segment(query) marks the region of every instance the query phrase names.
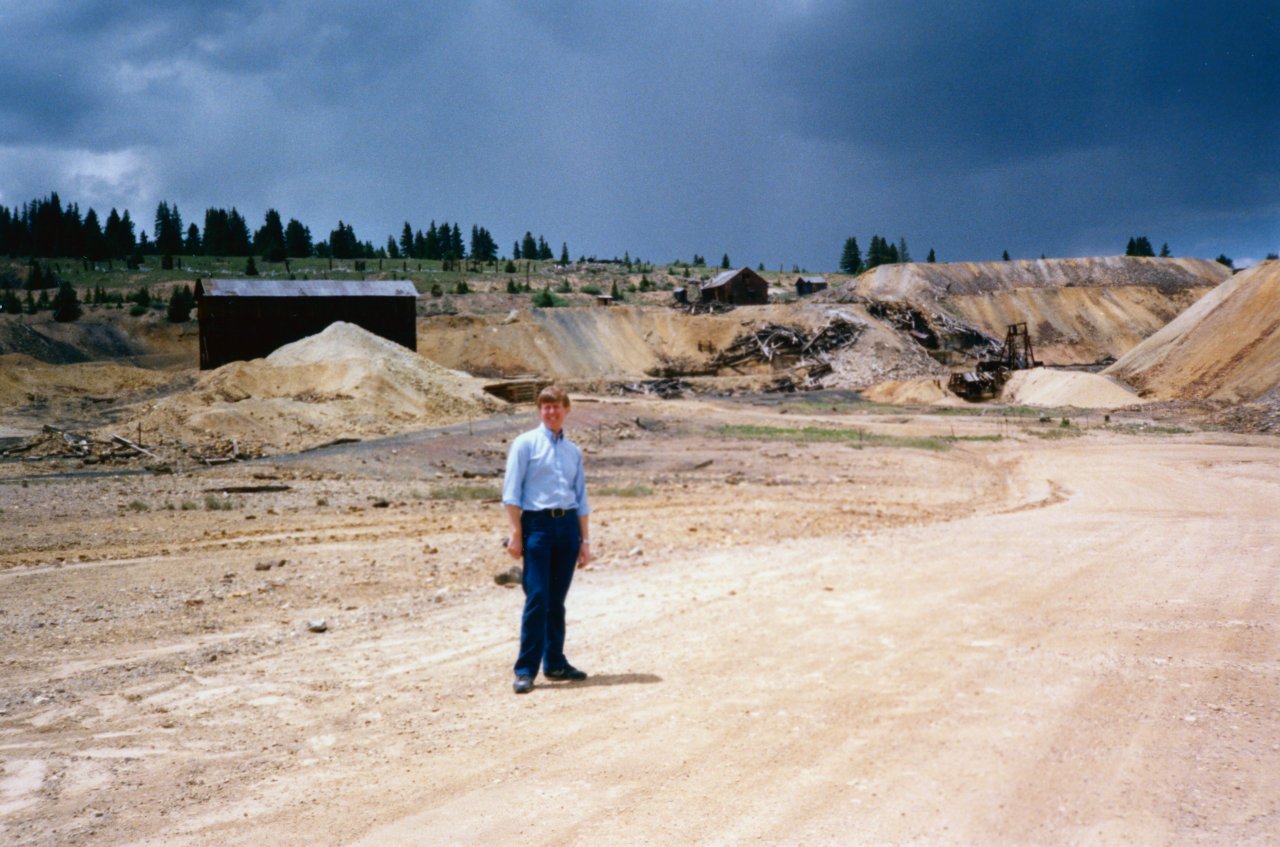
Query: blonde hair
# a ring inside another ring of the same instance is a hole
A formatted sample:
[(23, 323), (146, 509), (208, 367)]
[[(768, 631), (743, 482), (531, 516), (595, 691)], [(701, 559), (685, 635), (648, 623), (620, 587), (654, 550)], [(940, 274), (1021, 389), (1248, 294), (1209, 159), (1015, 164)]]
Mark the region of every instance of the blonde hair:
[(558, 385), (552, 384), (543, 388), (538, 395), (537, 402), (538, 406), (545, 404), (549, 404), (560, 405), (567, 409), (571, 405), (568, 393)]

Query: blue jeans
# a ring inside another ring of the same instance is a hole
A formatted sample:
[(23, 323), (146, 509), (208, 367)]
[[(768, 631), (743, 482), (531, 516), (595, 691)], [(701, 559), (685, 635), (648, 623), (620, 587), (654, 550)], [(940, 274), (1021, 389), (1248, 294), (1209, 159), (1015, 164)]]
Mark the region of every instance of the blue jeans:
[(519, 655), (514, 668), (516, 674), (537, 675), (540, 666), (549, 671), (561, 670), (569, 664), (564, 656), (565, 624), (565, 600), (575, 571), (580, 545), (580, 530), (576, 512), (570, 511), (558, 518), (546, 513), (525, 513), (520, 516), (524, 543), (522, 584), (526, 598), (522, 618)]

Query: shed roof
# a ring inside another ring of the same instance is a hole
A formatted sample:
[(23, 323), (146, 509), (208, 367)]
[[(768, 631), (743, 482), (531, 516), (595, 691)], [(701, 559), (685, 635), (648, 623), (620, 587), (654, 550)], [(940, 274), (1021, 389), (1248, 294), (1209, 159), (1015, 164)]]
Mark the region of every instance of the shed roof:
[(798, 281), (802, 281), (812, 283), (824, 283), (827, 281), (825, 276), (821, 275), (803, 275), (798, 277)]
[(405, 280), (328, 280), (306, 279), (293, 280), (275, 279), (210, 279), (197, 282), (197, 296), (228, 297), (417, 297), (418, 293), (412, 282)]
[(721, 286), (740, 276), (748, 280), (757, 280), (767, 286), (767, 281), (757, 273), (748, 267), (744, 266), (734, 270), (724, 270), (702, 286), (703, 289), (713, 288)]

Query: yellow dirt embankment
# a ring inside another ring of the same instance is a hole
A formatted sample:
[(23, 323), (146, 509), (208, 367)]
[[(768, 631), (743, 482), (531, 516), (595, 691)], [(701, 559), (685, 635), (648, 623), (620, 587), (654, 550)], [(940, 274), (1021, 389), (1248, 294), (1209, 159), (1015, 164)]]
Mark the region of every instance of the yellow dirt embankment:
[(947, 313), (995, 338), (1003, 338), (1008, 324), (1027, 323), (1038, 358), (1050, 364), (1091, 363), (1107, 357), (1119, 357), (1156, 331), (1231, 275), (1222, 264), (1205, 260), (1122, 257), (979, 263), (914, 264), (881, 266), (859, 277), (855, 283), (858, 293), (873, 299), (910, 302)]
[(1280, 388), (1280, 262), (1269, 261), (1239, 273), (1117, 361), (1105, 372), (1136, 387), (1143, 395), (1161, 399), (1208, 399), (1230, 401), (1252, 400)]
[(506, 405), (483, 392), (481, 382), (468, 375), (442, 367), (405, 348), (348, 323), (339, 322), (316, 335), (282, 347), (264, 359), (232, 363), (207, 373), (191, 390), (166, 398), (143, 411), (129, 423), (166, 439), (189, 445), (235, 440), (242, 450), (267, 453), (301, 449), (342, 437), (373, 437), (483, 417)]

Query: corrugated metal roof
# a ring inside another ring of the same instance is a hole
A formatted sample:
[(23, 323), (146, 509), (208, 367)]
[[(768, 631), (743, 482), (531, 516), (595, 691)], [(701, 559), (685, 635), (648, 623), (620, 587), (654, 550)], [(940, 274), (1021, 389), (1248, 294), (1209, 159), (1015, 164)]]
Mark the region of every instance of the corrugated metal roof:
[(719, 286), (726, 283), (740, 272), (742, 269), (736, 270), (727, 270), (723, 271), (701, 287), (705, 288), (710, 288)]
[(826, 277), (821, 275), (812, 275), (808, 276), (799, 276), (797, 280), (812, 283), (826, 283)]
[(225, 297), (417, 297), (418, 293), (412, 282), (405, 280), (332, 280), (304, 279), (290, 280), (289, 279), (218, 279), (202, 280), (199, 284), (202, 296)]

